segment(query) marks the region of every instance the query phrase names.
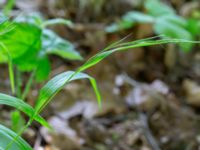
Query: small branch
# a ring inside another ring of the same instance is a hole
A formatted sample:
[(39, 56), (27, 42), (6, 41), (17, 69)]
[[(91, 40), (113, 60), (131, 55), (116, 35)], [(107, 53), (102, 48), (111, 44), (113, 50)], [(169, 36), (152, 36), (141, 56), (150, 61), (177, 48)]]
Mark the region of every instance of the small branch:
[[(158, 143), (157, 142), (152, 133), (150, 128), (149, 127), (148, 122), (148, 118), (146, 114), (141, 111), (139, 107), (136, 107), (137, 113), (138, 111), (140, 121), (142, 124), (143, 131), (147, 141), (153, 150), (161, 150)], [(141, 83), (136, 81), (131, 78), (125, 73), (123, 75), (126, 82), (130, 84), (135, 87), (141, 86), (145, 83)], [(151, 95), (155, 95), (153, 94), (151, 93)]]
[(153, 150), (161, 150), (155, 138), (154, 138), (152, 133), (150, 129), (148, 124), (148, 120), (147, 115), (141, 112), (139, 114), (140, 121), (142, 124), (143, 129), (144, 133), (145, 136), (149, 144)]

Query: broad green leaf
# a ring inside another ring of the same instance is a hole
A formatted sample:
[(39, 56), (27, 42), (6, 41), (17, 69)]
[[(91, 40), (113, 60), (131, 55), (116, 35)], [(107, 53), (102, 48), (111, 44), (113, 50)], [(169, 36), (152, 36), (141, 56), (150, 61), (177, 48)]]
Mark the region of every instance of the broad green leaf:
[(44, 29), (43, 32), (43, 37), (42, 42), (43, 40), (42, 48), (45, 53), (50, 54), (58, 55), (59, 56), (66, 59), (77, 60), (82, 60), (82, 58), (79, 53), (75, 50), (74, 46), (69, 42), (63, 39), (56, 34), (52, 31), (47, 29)]
[(8, 18), (5, 17), (0, 15), (0, 36), (2, 36), (2, 35), (7, 33), (8, 32), (9, 32), (15, 28), (15, 26), (13, 25), (14, 24), (8, 21)]
[(123, 30), (128, 29), (134, 26), (136, 24), (134, 22), (125, 20), (121, 20), (117, 22), (110, 25), (106, 27), (105, 31), (109, 33), (111, 33)]
[(39, 82), (43, 81), (47, 79), (48, 79), (51, 69), (51, 66), (48, 58), (47, 57), (46, 55), (45, 57), (41, 58), (38, 62), (38, 66), (36, 72), (36, 80)]
[[(30, 57), (33, 53), (35, 53), (39, 50), (40, 44), (39, 45), (41, 38), (40, 40), (41, 31), (40, 29), (33, 25), (32, 25), (25, 23), (14, 23), (12, 24), (16, 27), (12, 30), (11, 30), (5, 34), (1, 35), (0, 38), (1, 43), (3, 43), (7, 48), (10, 54), (12, 59), (18, 63), (19, 60), (24, 59), (24, 61), (28, 58), (26, 57), (25, 57), (18, 59), (19, 57), (28, 53)], [(0, 48), (0, 63), (3, 62), (7, 62), (8, 60), (8, 58), (6, 54)]]
[(122, 30), (128, 29), (132, 27), (137, 23), (152, 23), (154, 22), (154, 18), (148, 15), (135, 11), (131, 11), (129, 12), (123, 16), (121, 20), (119, 22), (111, 24), (111, 25), (105, 28), (106, 32), (110, 33)]
[(38, 65), (39, 54), (41, 47), (41, 31), (40, 29), (36, 27), (38, 30), (38, 32), (30, 31), (34, 33), (31, 34), (35, 34), (36, 37), (30, 41), (28, 42), (30, 43), (28, 47), (27, 48), (27, 49), (24, 54), (13, 60), (14, 64), (16, 64), (17, 65), (19, 70), (24, 71), (31, 71), (35, 69)]
[[(182, 24), (180, 25), (180, 22), (178, 22), (178, 23), (167, 19), (167, 18), (164, 17), (163, 19), (163, 17), (158, 19), (157, 20), (154, 26), (154, 29), (157, 34), (162, 34), (170, 38), (175, 39), (173, 38), (178, 39), (183, 39), (191, 41), (193, 40), (193, 36), (192, 35), (187, 29), (182, 26), (181, 25), (184, 25)], [(191, 49), (193, 45), (192, 43), (181, 43), (179, 44), (184, 51), (188, 51), (191, 50)]]
[[(21, 111), (30, 117), (32, 117), (34, 115), (35, 111), (33, 108), (22, 100), (8, 95), (2, 94), (0, 92), (0, 104), (2, 105), (6, 105), (11, 106)], [(34, 119), (38, 122), (44, 126), (48, 128), (50, 128), (49, 124), (40, 116), (38, 114)]]
[(167, 16), (162, 16), (156, 19), (159, 20), (160, 19), (161, 20), (165, 20), (171, 23), (181, 27), (184, 28), (186, 28), (188, 23), (187, 24), (187, 20), (180, 16), (174, 15), (168, 15), (170, 16), (165, 15)]
[(200, 20), (196, 19), (189, 19), (187, 22), (187, 28), (190, 32), (191, 34), (192, 32), (193, 36), (197, 36), (200, 35), (200, 29), (199, 31), (200, 27)]
[(135, 11), (131, 11), (129, 12), (125, 15), (123, 16), (122, 20), (124, 20), (132, 22), (141, 23), (153, 23), (155, 21), (154, 17), (150, 16), (140, 12)]
[(10, 142), (13, 141), (14, 141), (10, 148), (8, 149), (11, 150), (32, 150), (31, 146), (24, 140), (20, 137), (16, 139), (14, 138), (18, 135), (16, 133), (6, 127), (2, 125), (0, 125), (0, 148), (1, 150), (5, 150), (5, 149)]
[(155, 17), (163, 16), (164, 15), (169, 15), (167, 16), (171, 15), (174, 15), (175, 13), (175, 12), (171, 7), (166, 4), (165, 5), (162, 1), (161, 3), (161, 0), (146, 0), (145, 3), (145, 7), (147, 11), (147, 13)]
[(37, 113), (38, 114), (50, 101), (65, 85), (72, 81), (82, 79), (89, 79), (92, 85), (97, 97), (100, 106), (101, 104), (101, 98), (99, 93), (97, 87), (95, 79), (84, 73), (80, 73), (71, 71), (67, 71), (67, 72), (62, 73), (56, 76), (48, 82), (47, 83), (40, 91), (39, 96), (36, 103), (35, 109)]

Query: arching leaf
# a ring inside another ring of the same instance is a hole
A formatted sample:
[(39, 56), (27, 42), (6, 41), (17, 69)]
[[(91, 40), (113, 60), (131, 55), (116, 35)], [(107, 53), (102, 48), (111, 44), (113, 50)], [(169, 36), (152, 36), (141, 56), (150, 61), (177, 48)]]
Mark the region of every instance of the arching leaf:
[(20, 137), (16, 139), (14, 138), (18, 135), (16, 133), (6, 127), (2, 125), (0, 125), (0, 150), (5, 150), (5, 149), (10, 142), (13, 141), (13, 143), (9, 149), (10, 150), (32, 150), (31, 146), (24, 140)]
[[(32, 117), (34, 115), (35, 111), (33, 108), (22, 100), (8, 95), (0, 93), (0, 104), (5, 105), (11, 106), (21, 111), (30, 117)], [(38, 122), (44, 126), (48, 128), (50, 128), (50, 126), (41, 116), (37, 115), (36, 115), (34, 119)]]

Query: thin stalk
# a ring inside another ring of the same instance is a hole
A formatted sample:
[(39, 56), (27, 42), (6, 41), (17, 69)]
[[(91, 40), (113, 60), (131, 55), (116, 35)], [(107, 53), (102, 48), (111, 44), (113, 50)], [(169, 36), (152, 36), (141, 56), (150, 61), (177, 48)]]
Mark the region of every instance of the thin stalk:
[(9, 15), (13, 8), (16, 2), (16, 0), (7, 0), (7, 2), (3, 10), (3, 12), (6, 16), (10, 16)]
[[(17, 69), (16, 68), (17, 82), (17, 96), (18, 98), (22, 98), (24, 101), (26, 97), (31, 88), (31, 86), (33, 82), (33, 80), (35, 76), (36, 70), (33, 71), (30, 76), (27, 84), (26, 85), (25, 89), (24, 90), (22, 95), (21, 87), (22, 83), (21, 78), (21, 74), (19, 70)], [(31, 117), (24, 127), (20, 130), (14, 139), (9, 143), (8, 144), (5, 149), (5, 150), (9, 150), (12, 145), (27, 129), (32, 123), (34, 119), (34, 117)]]
[(16, 94), (18, 98), (21, 98), (22, 96), (22, 90), (21, 92), (22, 82), (21, 73), (16, 67)]
[(34, 70), (31, 74), (29, 78), (28, 83), (26, 85), (22, 95), (22, 99), (24, 100), (29, 92), (31, 88), (33, 82), (36, 72), (36, 70)]
[(15, 82), (14, 73), (12, 61), (10, 58), (8, 64), (9, 74), (10, 82), (11, 86), (12, 94), (15, 94)]
[(22, 128), (20, 132), (18, 132), (18, 133), (13, 140), (9, 143), (8, 144), (5, 149), (5, 150), (9, 150), (12, 145), (21, 135), (21, 134), (25, 132), (25, 129), (26, 131), (28, 127), (32, 124), (33, 120), (34, 119), (30, 118), (26, 125)]
[(4, 44), (0, 42), (0, 46), (2, 47), (8, 58), (8, 64), (9, 76), (11, 88), (12, 94), (15, 94), (15, 81), (13, 67), (12, 58), (7, 48)]

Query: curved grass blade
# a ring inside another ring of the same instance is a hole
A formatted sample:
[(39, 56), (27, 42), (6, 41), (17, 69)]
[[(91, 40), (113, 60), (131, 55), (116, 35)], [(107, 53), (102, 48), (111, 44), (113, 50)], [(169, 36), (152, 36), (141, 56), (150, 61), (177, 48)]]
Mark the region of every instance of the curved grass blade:
[(181, 39), (170, 39), (152, 40), (150, 37), (149, 39), (143, 40), (138, 40), (131, 42), (126, 42), (121, 44), (115, 45), (108, 50), (107, 51), (103, 51), (98, 53), (92, 57), (84, 64), (80, 67), (79, 66), (78, 72), (81, 72), (93, 66), (101, 61), (105, 58), (109, 56), (111, 54), (115, 52), (121, 51), (125, 51), (126, 50), (140, 47), (144, 47), (149, 46), (158, 45), (170, 43), (200, 43), (200, 42), (196, 41), (192, 41)]
[(200, 43), (186, 40), (178, 39), (170, 39), (152, 40), (157, 37), (152, 37), (154, 38), (148, 38), (143, 40), (139, 40), (131, 42), (127, 42), (123, 43), (119, 42), (115, 43), (111, 46), (108, 47), (102, 51), (98, 53), (92, 57), (84, 64), (80, 67), (75, 72), (69, 71), (58, 75), (51, 80), (41, 89), (40, 94), (35, 107), (36, 111), (36, 114), (40, 113), (42, 110), (50, 101), (63, 87), (66, 84), (73, 80), (87, 78), (92, 79), (92, 84), (97, 96), (99, 104), (101, 104), (100, 101), (100, 95), (97, 88), (95, 80), (89, 76), (85, 74), (81, 73), (83, 71), (93, 66), (107, 57), (111, 54), (118, 51), (124, 51), (130, 49), (141, 47), (170, 43)]
[[(9, 96), (5, 94), (0, 93), (0, 104), (6, 105), (16, 108), (16, 109), (21, 111), (30, 117), (31, 117), (35, 114), (35, 110), (29, 105), (24, 102), (23, 100), (10, 96)], [(41, 124), (46, 127), (50, 129), (51, 128), (50, 126), (41, 116), (37, 115), (36, 115), (34, 119)]]
[(40, 91), (40, 92), (35, 108), (36, 114), (40, 113), (42, 110), (50, 101), (66, 84), (72, 81), (82, 79), (89, 79), (92, 85), (94, 90), (97, 97), (98, 103), (101, 108), (101, 97), (99, 93), (95, 79), (84, 73), (77, 73), (72, 71), (68, 71), (63, 73), (62, 73), (56, 76), (48, 82), (47, 83)]
[(13, 131), (2, 125), (0, 125), (0, 150), (5, 150), (6, 148), (9, 143), (9, 142), (14, 141), (12, 145), (9, 149), (10, 150), (32, 150), (31, 146), (20, 137), (18, 139), (14, 140), (17, 135), (17, 134), (13, 132)]

